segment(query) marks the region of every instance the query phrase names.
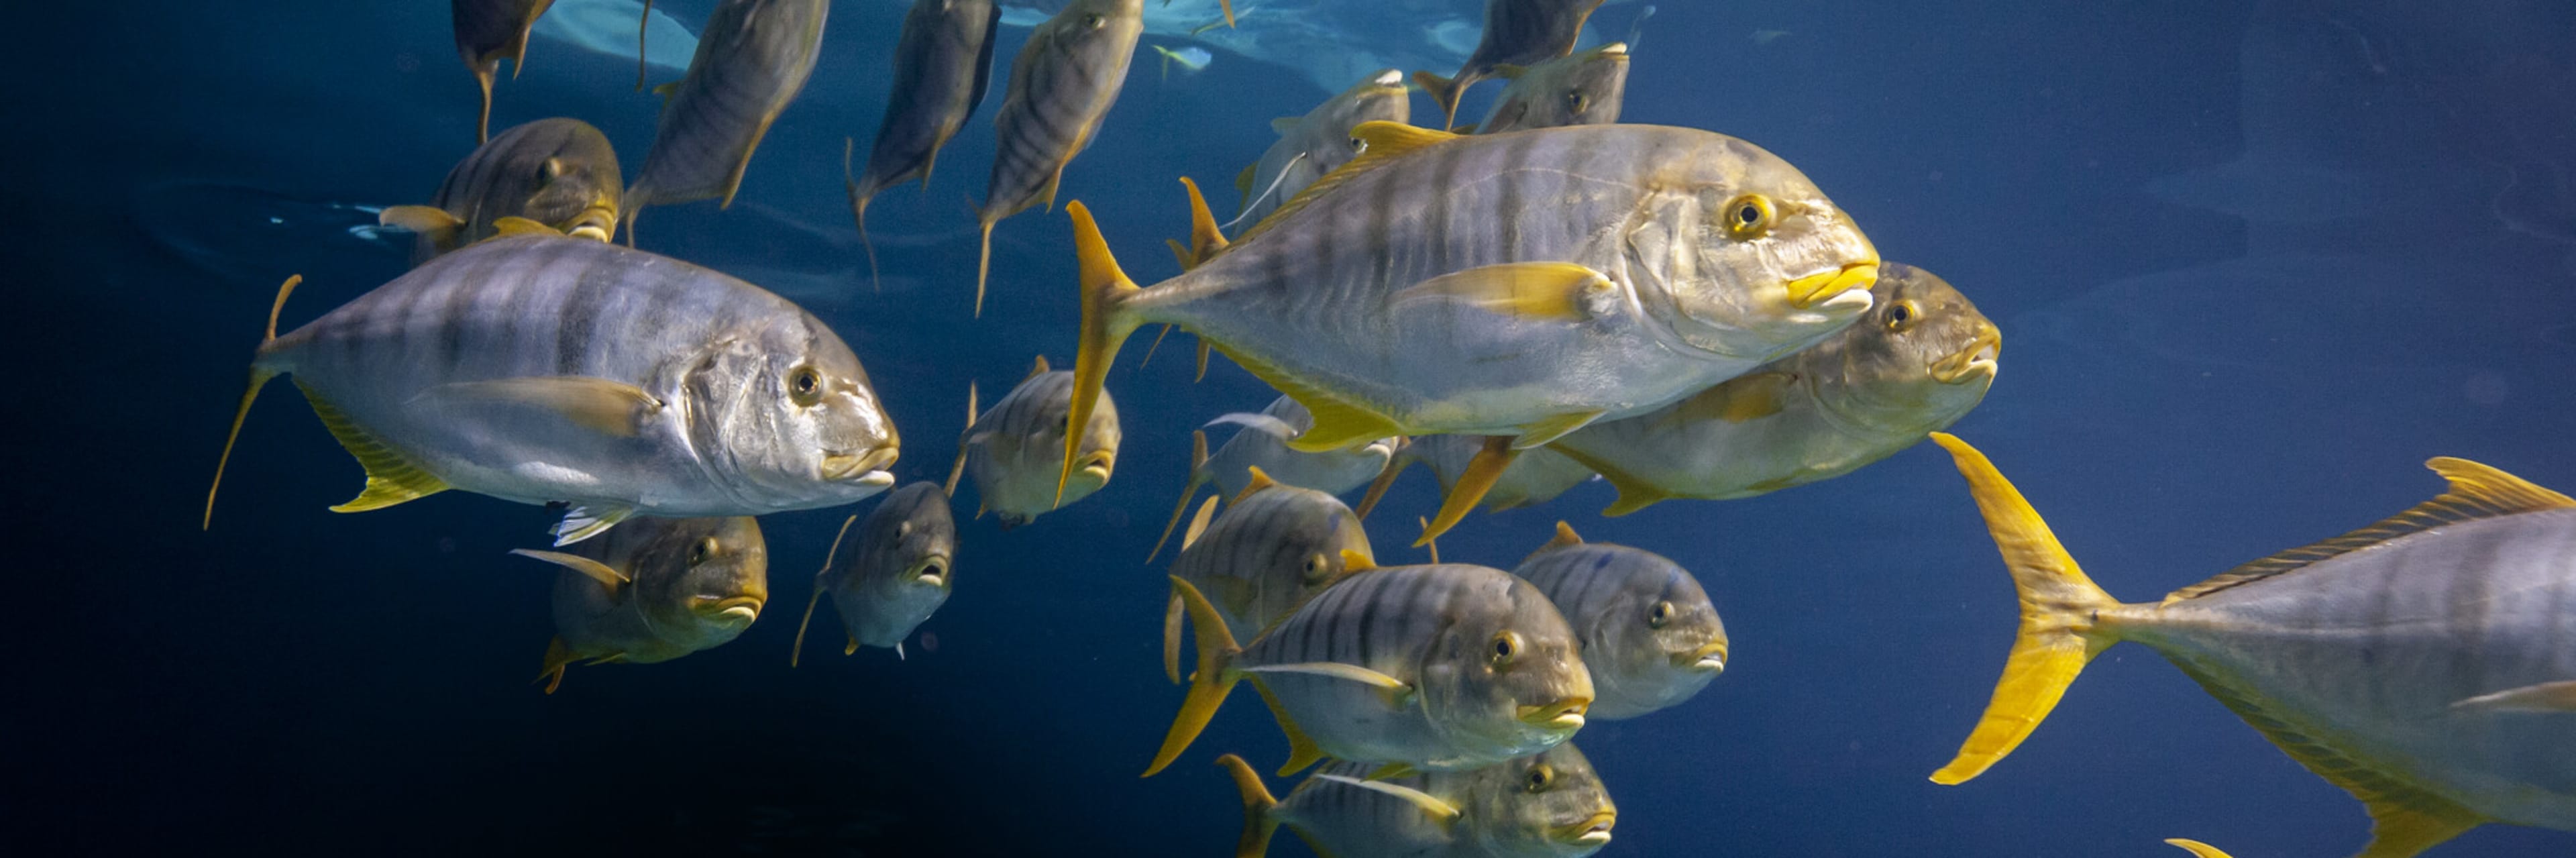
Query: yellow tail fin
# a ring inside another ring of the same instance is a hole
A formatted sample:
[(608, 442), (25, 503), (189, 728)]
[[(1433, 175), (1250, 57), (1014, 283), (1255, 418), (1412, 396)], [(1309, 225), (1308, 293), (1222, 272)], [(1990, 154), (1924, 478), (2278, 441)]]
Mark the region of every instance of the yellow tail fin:
[(1193, 431), (1193, 448), (1189, 473), (1185, 487), (1166, 526), (1146, 562), (1151, 565), (1188, 509), (1190, 503), (1199, 488), (1209, 482), (1206, 467), (1208, 459), (1208, 447), (1205, 431)]
[(1229, 669), (1229, 662), (1240, 650), (1224, 620), (1198, 589), (1185, 580), (1170, 576), (1175, 593), (1183, 599), (1192, 625), (1198, 654), (1197, 669), (1182, 707), (1155, 758), (1143, 775), (1149, 777), (1166, 768), (1205, 728), (1234, 685), (1243, 675)]
[(1984, 455), (1957, 437), (1935, 432), (1930, 437), (1953, 455), (2014, 581), (2020, 599), (2022, 619), (2016, 642), (1988, 708), (1953, 760), (1930, 777), (1935, 783), (1954, 785), (1972, 779), (2009, 754), (2046, 717), (2087, 662), (2118, 638), (2095, 629), (2095, 612), (2120, 605), (2084, 574), (2036, 512)]
[(1264, 858), (1268, 842), (1275, 832), (1279, 822), (1273, 812), (1280, 804), (1268, 791), (1257, 773), (1238, 755), (1226, 754), (1218, 757), (1217, 764), (1228, 771), (1241, 795), (1245, 824), (1235, 852), (1236, 858)]
[(1057, 487), (1058, 502), (1071, 473), (1091, 417), (1105, 385), (1105, 377), (1119, 347), (1138, 327), (1139, 322), (1119, 312), (1119, 303), (1140, 291), (1118, 266), (1087, 207), (1077, 200), (1066, 206), (1074, 225), (1080, 275), (1080, 332), (1062, 466)]
[[(256, 358), (249, 372), (249, 381), (229, 430), (207, 498), (201, 530), (210, 529), (212, 509), (225, 469), (249, 410), (264, 385), (276, 376), (276, 372), (257, 366)], [(262, 342), (262, 348), (277, 339), (277, 321), (284, 304), (301, 280), (301, 275), (292, 275), (283, 282), (274, 299)]]

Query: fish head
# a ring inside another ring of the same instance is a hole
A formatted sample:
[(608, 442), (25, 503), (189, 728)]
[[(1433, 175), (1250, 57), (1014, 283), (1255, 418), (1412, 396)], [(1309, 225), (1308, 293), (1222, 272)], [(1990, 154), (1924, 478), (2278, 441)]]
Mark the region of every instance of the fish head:
[(1475, 773), (1478, 782), (1469, 791), (1470, 817), (1481, 822), (1472, 834), (1486, 854), (1519, 858), (1567, 858), (1592, 854), (1610, 842), (1617, 814), (1603, 782), (1581, 752), (1569, 741), (1534, 755), (1516, 758)]
[(1649, 192), (1627, 235), (1631, 269), (1649, 309), (1690, 345), (1732, 358), (1768, 361), (1805, 347), (1851, 323), (1870, 308), (1881, 261), (1872, 243), (1845, 214), (1793, 165), (1747, 142), (1707, 132), (1677, 131), (1687, 136), (1646, 180)]
[(1981, 401), (1997, 373), (2001, 337), (1998, 327), (1942, 277), (1903, 263), (1887, 263), (1873, 289), (1874, 305), (1857, 323), (1794, 358), (1822, 401), (1838, 416), (1892, 435), (1916, 436), (1948, 426)]
[(948, 498), (937, 483), (916, 482), (891, 492), (870, 514), (863, 527), (864, 542), (859, 553), (860, 574), (864, 580), (882, 581), (881, 587), (892, 593), (920, 590), (945, 592), (951, 588), (953, 555), (956, 547), (956, 529)]
[(1630, 64), (1627, 44), (1615, 42), (1566, 58), (1569, 65), (1562, 80), (1550, 89), (1548, 96), (1551, 102), (1549, 109), (1558, 119), (1553, 125), (1603, 124), (1616, 122), (1624, 100), (1624, 86)]
[[(1358, 519), (1338, 498), (1320, 491), (1281, 485), (1254, 494), (1226, 511), (1229, 526), (1224, 534), (1212, 530), (1202, 543), (1212, 550), (1253, 558), (1254, 568), (1227, 570), (1226, 575), (1249, 575), (1258, 601), (1242, 613), (1264, 627), (1285, 617), (1316, 594), (1355, 573), (1352, 557), (1362, 561), (1356, 568), (1373, 568), (1374, 554)], [(1272, 539), (1268, 545), (1237, 545), (1232, 534), (1267, 535)]]
[(536, 163), (527, 179), (532, 183), (523, 207), (526, 216), (572, 236), (608, 241), (616, 229), (623, 191), (619, 163), (605, 136), (587, 124), (575, 122), (579, 129), (566, 132), (562, 142)]
[(621, 526), (620, 530), (647, 521), (648, 540), (636, 548), (632, 563), (644, 610), (661, 636), (699, 648), (729, 640), (754, 622), (769, 598), (766, 583), (767, 557), (765, 539), (754, 518), (746, 516), (678, 519), (638, 519)]
[(1600, 698), (1593, 710), (1596, 718), (1623, 718), (1666, 707), (1696, 693), (1726, 668), (1730, 642), (1720, 616), (1699, 581), (1676, 563), (1653, 553), (1618, 545), (1587, 543), (1554, 550), (1579, 553), (1568, 560), (1577, 568), (1589, 570), (1586, 584), (1563, 584), (1567, 590), (1580, 585), (1585, 598), (1577, 615), (1568, 617), (1580, 641), (1582, 658), (1595, 679)]
[(857, 357), (839, 337), (813, 315), (793, 307), (719, 336), (701, 355), (685, 382), (691, 441), (712, 473), (748, 505), (777, 509), (794, 509), (845, 503), (885, 490), (894, 482), (887, 469), (897, 458), (900, 439)]
[(1144, 0), (1069, 0), (1058, 13), (1039, 28), (1032, 38), (1088, 67), (1117, 53), (1132, 50), (1136, 36), (1143, 31)]
[(1061, 500), (1055, 500), (1055, 478), (1064, 466), (1057, 452), (1063, 450), (1063, 433), (1071, 413), (1072, 373), (1057, 370), (1028, 380), (1022, 387), (1036, 386), (1031, 395), (1042, 396), (1042, 407), (1029, 410), (1034, 419), (1029, 425), (996, 427), (1001, 431), (1022, 435), (1018, 448), (1026, 452), (1031, 478), (1044, 484), (1039, 493), (1049, 499), (1041, 509), (1069, 504), (1104, 487), (1113, 476), (1123, 435), (1115, 400), (1104, 390), (1089, 418), (1080, 447), (1075, 452), (1070, 475), (1065, 480)]
[(1522, 579), (1481, 567), (1450, 565), (1431, 569), (1494, 574), (1496, 578), (1455, 596), (1450, 624), (1442, 631), (1425, 667), (1422, 692), (1426, 714), (1436, 730), (1463, 745), (1503, 751), (1498, 757), (1534, 753), (1559, 743), (1582, 727), (1596, 692), (1571, 628), (1544, 594)]
[(1397, 68), (1380, 69), (1319, 106), (1299, 123), (1300, 132), (1314, 135), (1303, 148), (1316, 175), (1336, 169), (1356, 157), (1365, 145), (1348, 131), (1368, 121), (1408, 122), (1410, 117), (1410, 95), (1403, 72)]

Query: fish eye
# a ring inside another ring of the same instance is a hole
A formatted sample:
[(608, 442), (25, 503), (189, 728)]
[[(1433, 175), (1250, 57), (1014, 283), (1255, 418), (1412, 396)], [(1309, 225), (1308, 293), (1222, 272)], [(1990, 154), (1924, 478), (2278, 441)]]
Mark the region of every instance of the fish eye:
[(692, 547), (688, 560), (689, 564), (693, 566), (702, 564), (712, 557), (717, 552), (719, 547), (716, 539), (712, 537), (705, 537)]
[(541, 163), (538, 178), (540, 183), (549, 182), (561, 176), (565, 169), (560, 158), (549, 157)]
[(1885, 326), (1890, 333), (1902, 333), (1908, 330), (1918, 322), (1921, 315), (1918, 305), (1909, 299), (1892, 303), (1887, 312)]
[(1355, 154), (1365, 152), (1367, 145), (1366, 141), (1357, 137), (1351, 137), (1349, 142)]
[(800, 366), (792, 369), (787, 379), (788, 392), (792, 401), (801, 406), (811, 407), (821, 402), (822, 380), (819, 372), (810, 366)]
[(898, 523), (895, 532), (896, 539), (900, 539), (908, 537), (912, 530), (912, 522), (907, 520)]
[(1669, 601), (1659, 601), (1650, 608), (1648, 615), (1648, 624), (1650, 628), (1659, 629), (1663, 628), (1671, 622), (1675, 612), (1675, 606)]
[(1566, 95), (1566, 102), (1569, 112), (1575, 114), (1583, 114), (1589, 106), (1589, 96), (1579, 91), (1569, 91)]
[(1544, 764), (1539, 764), (1532, 767), (1524, 779), (1526, 792), (1537, 793), (1545, 791), (1553, 784), (1554, 778), (1552, 768)]
[(1102, 28), (1106, 22), (1104, 16), (1095, 13), (1086, 15), (1083, 20), (1083, 26), (1088, 29), (1097, 30)]
[(1327, 571), (1329, 562), (1325, 555), (1319, 553), (1310, 555), (1304, 560), (1302, 573), (1304, 579), (1308, 584), (1319, 582)]
[(1521, 653), (1525, 646), (1517, 632), (1505, 631), (1495, 635), (1490, 645), (1491, 663), (1497, 668), (1511, 665)]
[(1773, 226), (1777, 216), (1775, 205), (1771, 199), (1762, 194), (1745, 194), (1729, 200), (1722, 209), (1726, 231), (1730, 236), (1742, 240), (1759, 238), (1767, 234)]

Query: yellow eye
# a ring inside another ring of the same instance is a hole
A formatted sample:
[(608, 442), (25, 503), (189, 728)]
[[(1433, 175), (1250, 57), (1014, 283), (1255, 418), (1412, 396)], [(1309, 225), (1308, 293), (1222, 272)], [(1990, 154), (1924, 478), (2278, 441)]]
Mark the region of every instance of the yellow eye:
[(1329, 571), (1329, 562), (1326, 556), (1319, 553), (1307, 557), (1303, 564), (1302, 574), (1305, 582), (1311, 584), (1320, 582)]
[(1760, 194), (1745, 194), (1729, 200), (1721, 209), (1726, 231), (1730, 236), (1740, 240), (1749, 240), (1764, 236), (1771, 230), (1778, 215), (1772, 199)]
[(1495, 635), (1490, 645), (1491, 662), (1496, 668), (1508, 666), (1513, 663), (1526, 647), (1517, 632), (1505, 631)]
[(712, 537), (708, 537), (701, 540), (694, 545), (690, 553), (688, 563), (693, 566), (702, 564), (715, 555), (719, 549), (718, 541)]
[(791, 371), (787, 379), (787, 387), (791, 400), (801, 406), (811, 407), (819, 403), (822, 397), (822, 380), (819, 372), (810, 367), (800, 366)]
[(1524, 779), (1526, 792), (1537, 793), (1545, 791), (1553, 784), (1554, 776), (1551, 767), (1544, 764), (1537, 764), (1531, 769)]
[(1885, 329), (1891, 333), (1904, 333), (1920, 321), (1921, 313), (1918, 305), (1913, 300), (1901, 300), (1890, 305), (1886, 313)]
[(1589, 96), (1579, 91), (1569, 91), (1566, 95), (1566, 105), (1569, 113), (1577, 115), (1583, 114), (1589, 107)]
[(1664, 628), (1672, 619), (1675, 613), (1675, 606), (1669, 601), (1659, 601), (1651, 607), (1647, 618), (1650, 628), (1659, 629)]

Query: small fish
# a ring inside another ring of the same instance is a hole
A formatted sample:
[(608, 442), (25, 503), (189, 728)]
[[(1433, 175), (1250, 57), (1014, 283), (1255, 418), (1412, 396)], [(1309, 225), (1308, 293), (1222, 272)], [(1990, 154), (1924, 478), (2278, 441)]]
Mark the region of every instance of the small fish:
[(1157, 546), (1156, 555), (1200, 487), (1213, 483), (1221, 497), (1242, 496), (1252, 483), (1250, 473), (1256, 467), (1277, 483), (1338, 495), (1359, 486), (1387, 469), (1397, 447), (1393, 439), (1381, 439), (1351, 450), (1298, 452), (1287, 445), (1312, 425), (1312, 417), (1290, 397), (1277, 397), (1259, 413), (1229, 413), (1207, 423), (1209, 427), (1227, 424), (1239, 427), (1235, 434), (1211, 456), (1208, 452), (1204, 430), (1195, 432), (1191, 477)]
[(1368, 766), (1347, 762), (1326, 763), (1282, 800), (1272, 797), (1256, 772), (1241, 757), (1228, 753), (1217, 760), (1235, 781), (1247, 820), (1237, 848), (1237, 858), (1261, 858), (1277, 828), (1288, 826), (1322, 854), (1345, 858), (1428, 858), (1432, 856), (1511, 856), (1515, 858), (1581, 858), (1609, 844), (1618, 813), (1601, 780), (1574, 743), (1566, 742), (1537, 754), (1465, 772), (1423, 772), (1397, 777), (1371, 778)]
[(968, 426), (961, 435), (958, 458), (947, 484), (952, 495), (962, 473), (972, 472), (982, 512), (995, 513), (1005, 529), (1029, 523), (1042, 514), (1078, 500), (1104, 487), (1113, 474), (1121, 436), (1115, 403), (1104, 398), (1102, 407), (1087, 415), (1080, 455), (1070, 462), (1058, 461), (1073, 384), (1072, 372), (1053, 370), (1041, 355), (1026, 378), (979, 416), (975, 414), (975, 397), (970, 387)]
[(540, 677), (548, 681), (546, 693), (554, 693), (572, 662), (641, 664), (667, 661), (730, 642), (754, 622), (767, 601), (767, 551), (762, 533), (753, 517), (645, 518), (567, 553), (521, 549), (511, 553), (562, 566), (553, 591), (553, 617), (558, 632), (547, 648)]
[(976, 110), (987, 91), (1002, 5), (991, 0), (915, 0), (906, 16), (895, 50), (891, 91), (863, 176), (844, 181), (874, 282), (877, 278), (877, 263), (866, 225), (866, 208), (879, 191), (919, 176), (926, 192), (939, 151)]
[(1207, 67), (1213, 61), (1213, 55), (1204, 49), (1193, 46), (1186, 46), (1176, 50), (1159, 45), (1151, 45), (1152, 49), (1161, 55), (1161, 79), (1169, 80), (1171, 67), (1177, 63), (1183, 70), (1184, 75), (1195, 73)]
[(1478, 81), (1494, 75), (1505, 65), (1527, 66), (1570, 54), (1587, 18), (1604, 0), (1487, 0), (1485, 25), (1478, 45), (1453, 79), (1426, 71), (1416, 72), (1413, 80), (1436, 100), (1444, 112), (1443, 129), (1456, 124), (1457, 107), (1464, 91)]
[(481, 92), (481, 110), (478, 117), (478, 145), (488, 141), (493, 84), (500, 60), (506, 57), (512, 61), (514, 78), (522, 70), (530, 30), (555, 0), (451, 0), (452, 23), (457, 47), (464, 62), (475, 77)]
[(2576, 527), (2576, 500), (2466, 459), (2434, 458), (2426, 464), (2450, 483), (2443, 495), (2349, 534), (2256, 560), (2148, 603), (2118, 603), (2088, 578), (2018, 491), (1973, 446), (1935, 432), (1962, 472), (2020, 594), (2022, 624), (1993, 700), (1955, 759), (1931, 777), (1939, 784), (1965, 783), (2005, 757), (2041, 723), (2088, 661), (2121, 640), (2154, 648), (2301, 764), (2362, 800), (2374, 822), (2367, 858), (2406, 858), (2489, 821), (2576, 831), (2576, 700), (2526, 713), (2458, 705), (2465, 700), (2576, 683)]
[(711, 13), (688, 72), (681, 80), (656, 89), (666, 96), (651, 149), (637, 181), (625, 194), (623, 214), (629, 246), (633, 244), (634, 219), (643, 207), (712, 199), (729, 208), (756, 148), (773, 122), (798, 95), (817, 62), (829, 7), (828, 0), (722, 0)]
[(899, 439), (857, 357), (821, 320), (769, 292), (711, 270), (601, 242), (572, 240), (525, 220), (504, 219), (503, 236), (445, 254), (281, 337), (276, 316), (299, 279), (288, 279), (275, 300), (225, 447), (225, 460), (259, 389), (274, 376), (292, 374), (323, 423), (368, 472), (363, 493), (333, 511), (376, 510), (453, 488), (531, 504), (569, 501), (573, 509), (555, 531), (561, 545), (588, 538), (634, 515), (677, 517), (757, 514), (847, 504), (889, 487)]
[(1726, 668), (1730, 644), (1721, 619), (1700, 583), (1685, 569), (1661, 555), (1622, 545), (1584, 542), (1567, 523), (1559, 521), (1554, 538), (1512, 570), (1547, 595), (1572, 626), (1587, 668), (1592, 672), (1596, 694), (1589, 716), (1609, 720), (1625, 719), (1677, 705), (1698, 693)]
[(623, 184), (616, 155), (604, 133), (577, 119), (550, 118), (512, 127), (483, 145), (449, 171), (429, 205), (388, 207), (379, 214), (380, 225), (398, 226), (418, 234), (413, 255), (413, 265), (499, 233), (494, 223), (504, 217), (525, 218), (577, 237), (607, 241), (615, 231)]
[(1364, 558), (1344, 555), (1348, 578), (1321, 592), (1247, 644), (1238, 647), (1223, 617), (1194, 584), (1176, 576), (1170, 579), (1185, 603), (1198, 654), (1187, 699), (1146, 775), (1162, 771), (1201, 733), (1236, 682), (1249, 679), (1262, 694), (1292, 747), (1283, 776), (1325, 756), (1355, 762), (1392, 764), (1388, 770), (1472, 770), (1545, 750), (1564, 741), (1581, 727), (1594, 691), (1570, 628), (1544, 595), (1527, 582), (1489, 567), (1455, 564), (1369, 568)]
[(1355, 128), (1368, 149), (1205, 263), (1151, 289), (1139, 289), (1118, 268), (1086, 207), (1073, 205), (1082, 292), (1073, 443), (1119, 345), (1143, 324), (1166, 323), (1189, 331), (1310, 410), (1316, 425), (1290, 444), (1300, 451), (1343, 449), (1398, 435), (1492, 435), (1470, 476), (1498, 474), (1518, 450), (1542, 446), (1592, 422), (1650, 411), (1818, 341), (1867, 311), (1879, 259), (1865, 236), (1793, 166), (1740, 140), (1702, 131), (1642, 125), (1590, 125), (1464, 137), (1382, 121)]
[[(1555, 451), (1553, 446), (1520, 451), (1482, 493), (1478, 503), (1490, 513), (1542, 504), (1595, 477), (1594, 471)], [(1439, 483), (1443, 497), (1452, 496), (1482, 448), (1482, 440), (1470, 436), (1436, 435), (1408, 438), (1386, 469), (1370, 486), (1357, 510), (1364, 520), (1400, 473), (1416, 461), (1428, 465)]]
[[(1170, 572), (1203, 592), (1236, 639), (1253, 639), (1314, 595), (1359, 568), (1374, 567), (1374, 554), (1355, 514), (1332, 494), (1276, 483), (1257, 467), (1250, 470), (1250, 483), (1220, 517), (1195, 521)], [(1164, 652), (1166, 671), (1175, 683), (1180, 682), (1179, 661), (1184, 602), (1176, 592), (1167, 603)], [(1202, 510), (1212, 510), (1216, 500), (1212, 497)]]
[(1887, 263), (1873, 289), (1874, 305), (1865, 318), (1815, 346), (1648, 414), (1591, 425), (1556, 442), (1550, 448), (1603, 475), (1621, 494), (1604, 515), (1619, 516), (1671, 498), (1735, 499), (1840, 476), (1917, 444), (1929, 432), (1946, 428), (1976, 407), (1996, 377), (2001, 335), (1964, 295), (1936, 275), (1910, 265)]
[(1350, 130), (1370, 120), (1403, 123), (1410, 121), (1410, 101), (1400, 69), (1381, 69), (1302, 115), (1272, 120), (1272, 127), (1281, 137), (1237, 177), (1236, 186), (1244, 201), (1234, 223), (1257, 223), (1326, 174), (1357, 157), (1362, 146)]
[[(791, 667), (795, 665), (815, 606), (828, 592), (849, 636), (844, 655), (853, 654), (861, 646), (892, 647), (900, 659), (904, 655), (902, 642), (947, 600), (953, 585), (952, 568), (957, 539), (948, 496), (937, 483), (915, 482), (888, 493), (863, 521), (856, 515), (846, 520), (815, 580), (815, 591), (805, 611), (791, 655)], [(837, 552), (854, 523), (859, 534), (849, 556)]]
[(1527, 66), (1506, 65), (1497, 72), (1509, 81), (1488, 117), (1474, 130), (1479, 134), (1583, 124), (1606, 124), (1616, 122), (1621, 110), (1631, 57), (1627, 44), (1613, 43), (1592, 50)]
[(1070, 0), (1062, 11), (1035, 28), (1015, 60), (1005, 99), (996, 114), (997, 150), (985, 199), (977, 212), (981, 237), (975, 315), (979, 317), (990, 266), (991, 231), (999, 221), (1039, 204), (1052, 205), (1065, 167), (1087, 146), (1121, 91), (1143, 24), (1143, 0)]

